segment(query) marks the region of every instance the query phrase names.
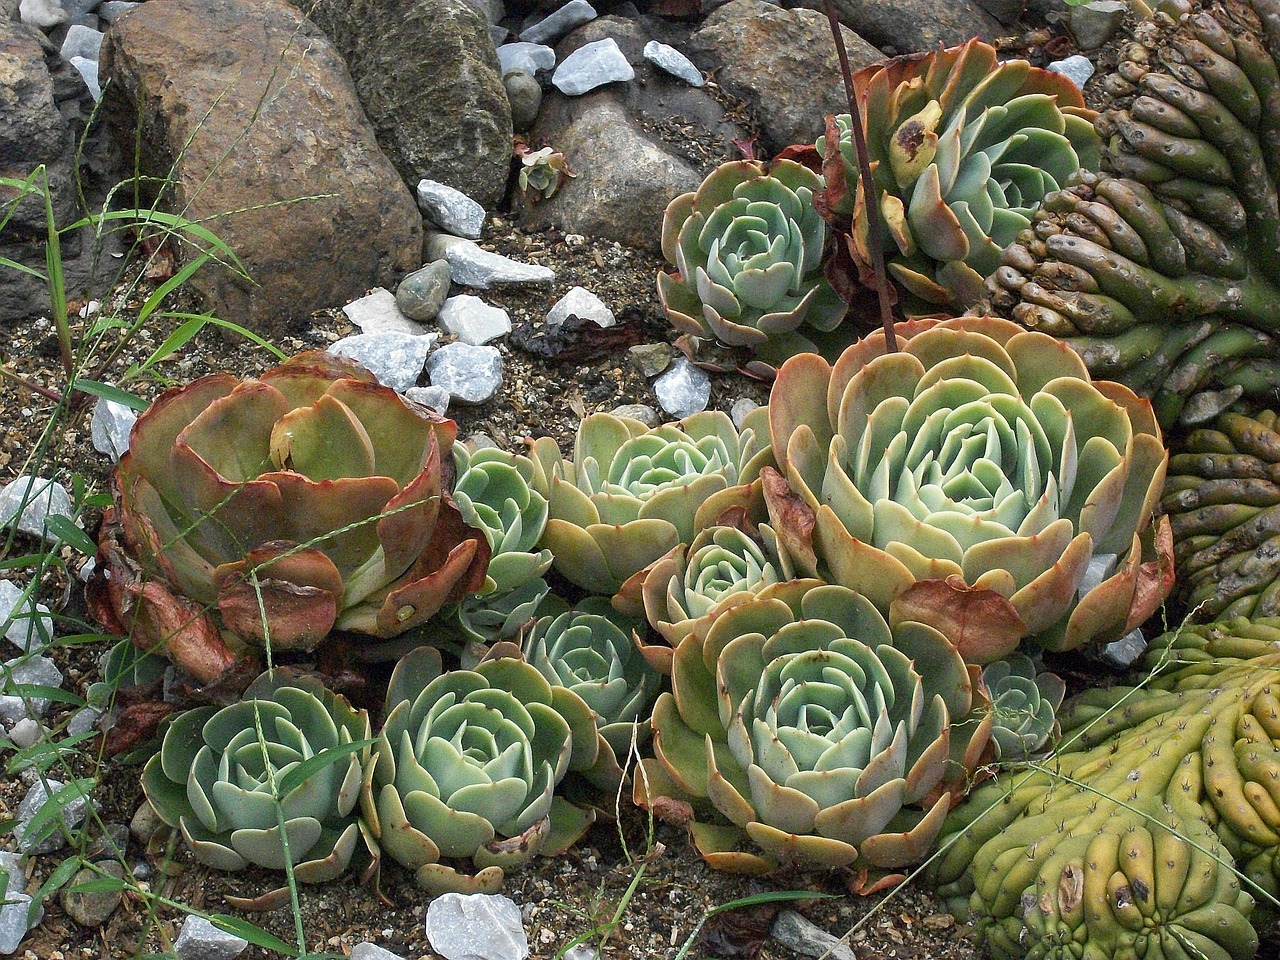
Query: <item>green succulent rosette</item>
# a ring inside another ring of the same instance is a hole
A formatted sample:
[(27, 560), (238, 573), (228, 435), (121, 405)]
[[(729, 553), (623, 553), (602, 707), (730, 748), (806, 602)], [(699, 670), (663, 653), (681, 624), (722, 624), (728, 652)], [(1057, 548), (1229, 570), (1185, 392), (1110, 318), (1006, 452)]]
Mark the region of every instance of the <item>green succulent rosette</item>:
[(219, 631), (226, 629), (241, 643), (310, 650), (335, 628), (388, 637), (400, 634), (482, 584), (489, 551), (482, 535), (467, 526), (441, 489), (441, 456), (449, 456), (457, 427), (375, 382), (371, 374), (347, 359), (313, 350), (246, 381), (221, 372), (165, 392), (139, 417), (116, 473), (118, 509), (107, 512), (88, 598), (95, 617), (147, 650), (162, 650), (200, 681), (214, 681), (236, 664)]
[(1178, 595), (1190, 617), (1201, 622), (1240, 615), (1258, 617), (1280, 614), (1280, 477), (1280, 435), (1274, 410), (1251, 415), (1224, 413), (1207, 427), (1191, 431), (1178, 443), (1171, 461), (1161, 506), (1170, 519), (1174, 540), (1174, 555), (1178, 578)]
[[(552, 832), (553, 794), (568, 768), (573, 745), (570, 723), (556, 709), (552, 688), (536, 669), (519, 659), (501, 657), (481, 662), (475, 669), (442, 672), (440, 654), (432, 647), (419, 647), (400, 660), (393, 673), (387, 696), (388, 714), (367, 770), (361, 800), (365, 819), (382, 852), (414, 872), (418, 884), (431, 891), (496, 892), (504, 879), (504, 869), (519, 866), (539, 852)], [(442, 860), (470, 860), (478, 870), (474, 875), (464, 874)]]
[[(1082, 167), (1097, 170), (1102, 146), (1080, 92), (1067, 77), (1034, 67), (1024, 60), (999, 60), (995, 48), (976, 39), (961, 46), (893, 60), (858, 71), (853, 86), (866, 119), (866, 140), (878, 204), (894, 245), (889, 250), (888, 269), (926, 313), (943, 306), (966, 307), (983, 297), (985, 278), (999, 266), (1000, 251), (1027, 227), (1042, 200)], [(853, 144), (848, 113), (837, 117), (815, 149), (825, 156), (828, 136), (837, 136), (845, 184), (835, 204), (836, 212), (853, 215), (851, 253), (862, 268), (870, 268), (869, 222)]]
[(856, 589), (885, 610), (894, 601), (954, 639), (971, 662), (987, 663), (1005, 656), (1025, 640), (1056, 651), (1123, 636), (1150, 617), (1173, 584), (1167, 522), (1152, 523), (1168, 460), (1150, 405), (1119, 384), (1091, 381), (1080, 357), (1058, 341), (995, 318), (967, 318), (902, 323), (895, 328), (899, 352), (888, 353), (879, 331), (846, 350), (833, 367), (816, 355), (795, 356), (780, 369), (769, 408), (775, 454), (784, 474), (765, 471), (764, 489), (773, 529), (799, 572)]
[[(246, 691), (243, 700), (222, 708), (204, 707), (178, 714), (166, 731), (160, 752), (146, 763), (141, 787), (162, 821), (179, 830), (197, 860), (211, 868), (235, 872), (251, 865), (273, 870), (286, 869), (286, 841), (294, 878), (307, 884), (333, 880), (347, 870), (360, 834), (356, 810), (368, 748), (352, 752), (351, 746), (371, 737), (368, 715), (314, 681), (282, 670), (260, 676)], [(328, 751), (339, 751), (334, 762), (316, 761)]]
[(1024, 654), (1016, 652), (985, 667), (983, 671), (983, 682), (992, 705), (992, 742), (995, 758), (1006, 762), (1026, 759), (1050, 745), (1058, 731), (1056, 715), (1065, 694), (1065, 682), (1054, 673), (1039, 671), (1034, 661)]
[(989, 708), (975, 686), (976, 674), (942, 633), (909, 620), (892, 627), (867, 599), (845, 588), (808, 581), (792, 581), (773, 586), (718, 615), (703, 638), (691, 632), (680, 641), (673, 658), (672, 691), (661, 695), (654, 711), (654, 755), (636, 778), (637, 799), (657, 811), (671, 808), (659, 799), (690, 801), (699, 817), (692, 829), (699, 851), (716, 868), (758, 874), (789, 862), (821, 867), (840, 867), (858, 861), (881, 867), (902, 866), (924, 858), (950, 805), (949, 785), (963, 782), (987, 748)]
[(572, 582), (595, 594), (613, 595), (626, 580), (680, 543), (690, 542), (701, 527), (708, 526), (729, 507), (760, 503), (760, 469), (773, 461), (768, 441), (768, 409), (758, 408), (747, 415), (739, 432), (725, 413), (708, 411), (650, 429), (638, 420), (601, 413), (586, 416), (577, 430), (572, 460), (563, 458), (553, 438), (540, 438), (531, 444), (535, 489), (549, 499), (549, 518), (540, 544), (553, 552), (555, 569)]
[(786, 158), (769, 164), (753, 160), (728, 161), (711, 172), (696, 192), (683, 194), (671, 202), (664, 213), (661, 238), (664, 257), (677, 271), (657, 274), (658, 297), (671, 323), (684, 333), (719, 340), (724, 345), (757, 348), (804, 325), (829, 332), (841, 323), (848, 308), (824, 277), (822, 265), (826, 226), (813, 205), (813, 195), (822, 189), (823, 179), (802, 165)]

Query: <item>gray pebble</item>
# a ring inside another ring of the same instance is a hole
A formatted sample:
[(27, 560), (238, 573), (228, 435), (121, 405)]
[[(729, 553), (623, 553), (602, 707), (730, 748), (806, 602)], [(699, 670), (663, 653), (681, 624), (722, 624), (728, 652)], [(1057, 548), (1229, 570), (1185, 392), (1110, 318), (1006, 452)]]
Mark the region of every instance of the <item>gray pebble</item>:
[(433, 386), (442, 387), (448, 391), (452, 402), (468, 405), (482, 404), (492, 398), (501, 387), (503, 380), (502, 358), (496, 347), (453, 343), (442, 347), (428, 359), (427, 368)]
[(248, 941), (240, 937), (217, 928), (209, 921), (201, 917), (192, 915), (187, 917), (177, 939), (173, 945), (179, 960), (233, 960), (248, 947)]
[(422, 322), (433, 321), (448, 296), (451, 282), (451, 269), (447, 260), (435, 260), (405, 277), (397, 287), (395, 298), (399, 311), (412, 320)]
[(683, 418), (705, 409), (710, 398), (711, 384), (707, 373), (681, 355), (673, 363), (670, 368), (654, 382), (654, 390), (661, 407), (668, 415), (678, 418)]
[(427, 232), (424, 249), (429, 259), (446, 259), (450, 264), (453, 283), (480, 289), (490, 289), (496, 286), (531, 285), (550, 285), (555, 279), (555, 272), (546, 266), (522, 263), (481, 248), (472, 241), (442, 233)]
[(643, 49), (644, 58), (659, 68), (694, 87), (701, 87), (705, 85), (705, 79), (700, 71), (688, 58), (673, 47), (655, 40), (649, 40)]
[(628, 350), (628, 360), (635, 369), (647, 378), (656, 376), (666, 370), (671, 363), (672, 349), (670, 345), (665, 343), (651, 343), (632, 346)]
[(597, 12), (587, 0), (571, 0), (546, 17), (521, 32), (520, 37), (523, 41), (542, 44), (555, 41), (575, 28), (596, 18)]
[(439, 228), (454, 235), (474, 239), (481, 237), (485, 215), (484, 207), (461, 191), (442, 183), (428, 179), (423, 179), (418, 182), (416, 193), (418, 205), (423, 214)]
[(401, 333), (360, 334), (343, 338), (329, 347), (329, 352), (357, 360), (372, 372), (381, 383), (400, 392), (416, 384), (431, 349), (439, 335), (433, 332), (422, 337)]
[(516, 70), (534, 75), (539, 70), (552, 70), (556, 62), (556, 55), (552, 48), (543, 44), (519, 41), (498, 46), (497, 51), (501, 72), (505, 75)]
[(656, 410), (651, 406), (643, 404), (623, 404), (611, 410), (612, 415), (620, 417), (626, 417), (637, 420), (652, 428), (660, 425), (660, 417)]
[(124, 870), (119, 862), (107, 861), (100, 864), (97, 869), (83, 868), (74, 875), (68, 886), (61, 889), (60, 898), (64, 910), (78, 925), (89, 928), (96, 928), (105, 923), (121, 902), (122, 894), (120, 890), (83, 893), (74, 892), (74, 886), (102, 879), (101, 872), (118, 880), (123, 878)]
[(477, 346), (507, 335), (512, 331), (512, 324), (506, 310), (488, 304), (478, 297), (466, 294), (449, 298), (440, 309), (436, 322), (443, 331), (456, 337), (463, 343)]
[(574, 286), (550, 309), (545, 318), (548, 325), (554, 327), (561, 325), (571, 315), (594, 322), (602, 328), (608, 328), (616, 323), (615, 315), (600, 298), (581, 286)]
[(514, 132), (521, 133), (530, 129), (536, 120), (541, 107), (542, 95), (541, 85), (530, 73), (520, 70), (516, 70), (504, 74), (503, 81), (511, 108)]
[(562, 61), (553, 74), (552, 83), (566, 96), (578, 96), (608, 83), (631, 81), (635, 75), (634, 70), (613, 38), (607, 37), (600, 40), (585, 44)]
[(376, 287), (367, 295), (345, 305), (343, 311), (347, 318), (365, 334), (377, 334), (392, 333), (419, 336), (427, 334), (428, 330), (403, 313), (398, 304), (398, 297), (382, 287)]

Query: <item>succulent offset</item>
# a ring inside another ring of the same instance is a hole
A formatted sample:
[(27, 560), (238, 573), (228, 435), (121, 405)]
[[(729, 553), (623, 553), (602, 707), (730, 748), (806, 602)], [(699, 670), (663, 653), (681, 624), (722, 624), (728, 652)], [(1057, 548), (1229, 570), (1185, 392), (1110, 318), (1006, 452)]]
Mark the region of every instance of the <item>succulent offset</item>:
[(676, 273), (658, 273), (658, 297), (671, 322), (682, 332), (718, 340), (726, 345), (757, 348), (804, 325), (826, 332), (838, 326), (848, 308), (824, 277), (822, 263), (827, 227), (812, 203), (814, 194), (822, 189), (822, 179), (800, 163), (785, 159), (768, 164), (752, 160), (731, 161), (716, 168), (695, 192), (678, 196), (665, 210), (662, 227), (662, 248), (665, 259), (676, 267)]
[(1064, 681), (1054, 673), (1039, 671), (1034, 661), (1022, 653), (1016, 652), (987, 666), (983, 672), (983, 682), (992, 704), (992, 742), (995, 758), (1007, 762), (1023, 760), (1051, 745), (1057, 734), (1057, 712), (1062, 702), (1066, 688)]
[(576, 584), (596, 594), (614, 594), (626, 580), (677, 545), (691, 541), (699, 528), (710, 525), (724, 509), (758, 501), (760, 468), (771, 462), (767, 408), (758, 408), (747, 415), (740, 432), (723, 412), (707, 411), (651, 429), (638, 420), (601, 413), (585, 416), (577, 431), (572, 459), (563, 458), (553, 438), (538, 438), (530, 447), (535, 468), (534, 487), (549, 500), (549, 518), (540, 544), (553, 552), (555, 569)]
[[(507, 868), (518, 866), (538, 853), (550, 834), (554, 792), (569, 766), (573, 743), (569, 722), (554, 708), (552, 687), (532, 666), (518, 659), (503, 657), (485, 661), (472, 670), (442, 671), (440, 654), (432, 647), (418, 647), (396, 664), (387, 695), (387, 716), (367, 769), (361, 802), (364, 818), (381, 851), (414, 872), (418, 883), (431, 891), (496, 892)], [(473, 876), (458, 870), (443, 859), (470, 860), (478, 870)]]
[[(868, 67), (854, 75), (854, 89), (865, 119), (867, 148), (875, 183), (875, 195), (892, 241), (886, 252), (889, 273), (922, 305), (966, 307), (981, 297), (983, 281), (998, 265), (1000, 252), (1029, 222), (1045, 195), (1059, 188), (1080, 167), (1097, 169), (1101, 145), (1079, 91), (1070, 80), (1020, 60), (999, 61), (994, 48), (975, 39), (963, 45)], [(850, 254), (862, 269), (870, 267), (869, 225), (848, 114), (838, 116), (816, 148), (825, 155), (828, 137), (838, 136), (843, 182), (837, 185), (828, 173), (836, 213), (852, 215)], [(833, 157), (823, 167), (832, 170)]]
[(792, 860), (807, 866), (840, 867), (857, 861), (881, 867), (902, 866), (924, 858), (950, 805), (949, 787), (962, 784), (984, 754), (989, 730), (988, 708), (975, 685), (977, 669), (968, 667), (953, 644), (931, 627), (905, 620), (892, 627), (867, 599), (843, 587), (792, 580), (772, 586), (715, 617), (704, 637), (689, 632), (678, 644), (673, 657), (672, 692), (662, 694), (654, 710), (654, 759), (635, 777), (637, 800), (661, 810), (678, 801), (695, 804), (694, 840), (712, 866), (742, 872), (763, 872)]
[(1189, 615), (1201, 622), (1238, 615), (1256, 617), (1280, 615), (1280, 535), (1276, 518), (1280, 516), (1280, 434), (1276, 430), (1277, 413), (1264, 411), (1252, 416), (1234, 413), (1221, 414), (1210, 426), (1192, 431), (1179, 443), (1171, 459), (1161, 507), (1171, 518), (1180, 596)]
[(1149, 404), (1118, 384), (1091, 381), (1080, 358), (1058, 341), (995, 318), (969, 317), (939, 322), (917, 321), (897, 325), (899, 352), (887, 353), (879, 331), (849, 348), (832, 367), (816, 355), (797, 355), (781, 367), (769, 407), (774, 448), (783, 476), (766, 469), (764, 487), (773, 529), (799, 572), (857, 589), (884, 610), (895, 600), (916, 619), (936, 625), (956, 641), (971, 663), (1000, 659), (1026, 640), (1059, 651), (1122, 636), (1147, 619), (1173, 585), (1167, 524), (1151, 522), (1165, 473), (1166, 454)]
[(991, 284), (993, 306), (1025, 325), (1066, 339), (1085, 357), (1091, 369), (1152, 398), (1161, 423), (1205, 422), (1243, 394), (1269, 398), (1278, 373), (1275, 302), (1280, 295), (1280, 153), (1274, 144), (1280, 109), (1274, 98), (1280, 37), (1275, 0), (1231, 0), (1213, 4), (1163, 2), (1158, 13), (1136, 29), (1106, 87), (1117, 105), (1100, 116), (1098, 126), (1109, 139), (1105, 176), (1082, 175), (1077, 183), (1048, 198), (1033, 224), (1005, 251)]
[[(145, 649), (161, 649), (201, 681), (215, 680), (236, 662), (217, 630), (224, 626), (242, 642), (282, 649), (311, 649), (334, 628), (391, 637), (429, 619), (440, 607), (481, 586), (489, 553), (483, 535), (467, 526), (441, 490), (441, 455), (449, 455), (456, 427), (375, 382), (367, 371), (345, 358), (309, 351), (248, 381), (217, 373), (163, 393), (138, 420), (116, 476), (118, 507), (105, 521), (90, 599), (95, 616)], [(216, 608), (220, 624), (206, 611)]]
[[(326, 882), (346, 871), (360, 835), (357, 809), (368, 746), (353, 752), (349, 746), (370, 739), (369, 717), (316, 682), (278, 670), (255, 679), (240, 701), (222, 708), (204, 707), (181, 713), (166, 730), (161, 751), (148, 762), (142, 776), (143, 791), (163, 822), (180, 830), (197, 861), (218, 870), (236, 871), (251, 865), (274, 870), (286, 869), (285, 837), (294, 878), (305, 883)], [(336, 751), (334, 762), (308, 766), (326, 751)]]
[(1146, 686), (1088, 690), (1060, 715), (1064, 736), (1054, 755), (1031, 770), (1015, 770), (976, 790), (947, 820), (931, 875), (955, 915), (975, 919), (978, 939), (995, 957), (1144, 957), (1163, 960), (1192, 956), (1226, 960), (1249, 960), (1259, 945), (1249, 919), (1256, 895), (1272, 898), (1280, 893), (1280, 653), (1280, 620), (1236, 618), (1205, 626), (1184, 627), (1154, 642), (1144, 669), (1150, 674), (1165, 671)]

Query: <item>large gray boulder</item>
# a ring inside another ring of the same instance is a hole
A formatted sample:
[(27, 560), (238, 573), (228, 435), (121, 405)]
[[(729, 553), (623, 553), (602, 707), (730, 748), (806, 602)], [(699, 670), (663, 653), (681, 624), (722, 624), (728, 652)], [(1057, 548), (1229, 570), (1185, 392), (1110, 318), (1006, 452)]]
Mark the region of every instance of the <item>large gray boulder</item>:
[(316, 310), (348, 302), (375, 285), (388, 285), (420, 264), (421, 220), (410, 192), (380, 150), (342, 60), (328, 40), (284, 0), (169, 0), (143, 4), (115, 23), (103, 46), (104, 111), (123, 148), (137, 151), (142, 173), (171, 180), (160, 196), (161, 203), (217, 233), (243, 262), (251, 281), (211, 263), (189, 281), (218, 315), (265, 333), (279, 333)]
[[(840, 21), (887, 54), (898, 55), (930, 51), (940, 45), (955, 46), (975, 37), (991, 42), (1002, 32), (999, 21), (975, 0), (840, 0), (833, 0)], [(820, 0), (806, 0), (806, 5), (821, 6)]]
[(347, 0), (315, 3), (295, 0), (328, 35), (346, 59), (361, 100), (375, 128), (380, 143), (406, 182), (413, 185), (424, 178), (446, 183), (491, 209), (503, 195), (510, 170), (512, 139), (510, 108), (487, 22), (477, 8), (466, 0)]

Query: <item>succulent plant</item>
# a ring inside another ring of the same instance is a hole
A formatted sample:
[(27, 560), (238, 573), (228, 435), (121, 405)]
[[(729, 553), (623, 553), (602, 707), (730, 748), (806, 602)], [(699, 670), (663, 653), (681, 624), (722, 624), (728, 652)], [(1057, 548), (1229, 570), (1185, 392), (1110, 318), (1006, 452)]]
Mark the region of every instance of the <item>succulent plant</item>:
[(495, 448), (472, 451), (464, 444), (455, 444), (453, 450), (456, 472), (453, 499), (466, 523), (484, 532), (491, 549), (491, 556), (485, 593), (505, 594), (540, 577), (550, 568), (552, 557), (549, 549), (538, 550), (536, 546), (543, 533), (548, 515), (546, 499), (531, 487), (535, 468), (528, 458)]
[[(976, 668), (967, 667), (955, 646), (933, 628), (907, 620), (890, 625), (867, 599), (845, 588), (806, 580), (773, 585), (715, 617), (704, 637), (689, 632), (680, 642), (673, 657), (672, 692), (661, 694), (654, 711), (654, 754), (635, 779), (638, 800), (660, 811), (680, 800), (704, 808), (692, 831), (699, 850), (715, 868), (760, 873), (791, 860), (810, 866), (839, 867), (857, 860), (881, 867), (901, 866), (924, 858), (951, 803), (947, 788), (975, 768), (988, 742), (989, 718), (976, 686)], [(708, 804), (730, 823), (721, 826), (705, 817)]]
[(1163, 3), (1155, 16), (1139, 25), (1106, 86), (1117, 105), (1100, 116), (1097, 127), (1109, 139), (1104, 177), (1083, 175), (1072, 185), (1048, 198), (1033, 224), (1005, 250), (991, 284), (993, 307), (1026, 325), (1066, 339), (1084, 356), (1091, 370), (1151, 397), (1161, 424), (1206, 422), (1243, 394), (1270, 398), (1278, 372), (1275, 302), (1280, 295), (1280, 219), (1277, 184), (1280, 167), (1274, 132), (1280, 125), (1280, 105), (1273, 96), (1278, 74), (1275, 0), (1231, 0), (1223, 4), (1195, 5), (1181, 0)]
[[(998, 61), (996, 49), (975, 39), (963, 45), (868, 67), (854, 75), (854, 89), (865, 119), (868, 157), (872, 164), (875, 195), (894, 245), (888, 249), (888, 269), (913, 297), (927, 305), (967, 306), (981, 297), (984, 279), (998, 266), (1000, 251), (1026, 226), (1046, 194), (1057, 189), (1080, 167), (1097, 169), (1101, 145), (1079, 91), (1069, 79), (1018, 60)], [(815, 147), (825, 157), (828, 137), (838, 137), (843, 184), (828, 176), (836, 212), (853, 215), (851, 255), (860, 267), (870, 266), (869, 227), (848, 114), (840, 115)]]
[(983, 681), (992, 704), (992, 743), (996, 760), (1013, 761), (1026, 759), (1047, 746), (1057, 733), (1056, 715), (1065, 694), (1065, 682), (1054, 673), (1038, 671), (1036, 664), (1024, 654), (1016, 652), (989, 665), (983, 671)]
[(775, 455), (786, 477), (765, 469), (763, 485), (772, 525), (799, 572), (856, 589), (885, 610), (895, 600), (917, 620), (933, 624), (953, 639), (972, 663), (1003, 658), (1025, 639), (1055, 651), (1122, 636), (1147, 619), (1173, 584), (1167, 523), (1151, 523), (1165, 474), (1166, 454), (1149, 404), (1121, 385), (1091, 381), (1081, 359), (1063, 344), (1000, 319), (969, 317), (945, 321), (912, 321), (896, 327), (900, 352), (888, 353), (879, 331), (846, 350), (833, 367), (816, 355), (796, 355), (780, 369), (769, 408)]
[(571, 170), (564, 155), (548, 145), (536, 150), (518, 140), (513, 151), (520, 162), (518, 181), (521, 191), (530, 197), (530, 202), (535, 203), (552, 197), (567, 178), (576, 177), (576, 173)]
[(1203, 622), (1238, 615), (1257, 617), (1280, 615), (1280, 529), (1275, 518), (1280, 517), (1280, 439), (1275, 411), (1263, 411), (1253, 416), (1224, 413), (1209, 427), (1192, 431), (1179, 443), (1171, 459), (1161, 507), (1169, 516), (1174, 539), (1180, 598), (1193, 618)]
[(690, 542), (699, 528), (710, 525), (725, 508), (759, 500), (759, 473), (772, 457), (768, 444), (766, 407), (748, 413), (740, 433), (726, 414), (711, 410), (651, 429), (636, 420), (597, 412), (584, 418), (577, 432), (572, 461), (563, 458), (553, 438), (539, 438), (530, 447), (535, 468), (534, 487), (549, 500), (549, 517), (541, 544), (552, 551), (555, 568), (570, 581), (592, 592), (612, 595), (623, 582), (682, 542)]
[[(377, 383), (367, 371), (345, 358), (309, 351), (249, 381), (217, 373), (163, 393), (138, 420), (116, 474), (118, 508), (105, 519), (89, 600), (97, 618), (146, 649), (161, 649), (201, 681), (215, 680), (236, 662), (218, 633), (222, 626), (243, 642), (283, 649), (311, 649), (335, 627), (389, 638), (427, 620), (442, 606), (481, 586), (489, 550), (480, 533), (467, 527), (441, 489), (441, 455), (449, 455), (457, 428)], [(216, 608), (220, 624), (205, 611)]]
[(1280, 732), (1275, 719), (1280, 710), (1280, 620), (1235, 618), (1206, 626), (1185, 626), (1153, 643), (1146, 665), (1148, 674), (1164, 671), (1148, 684), (1085, 691), (1060, 716), (1064, 737), (1053, 756), (1033, 769), (1009, 772), (975, 791), (948, 817), (930, 875), (956, 916), (975, 919), (978, 940), (996, 957), (1145, 957), (1168, 960), (1196, 957), (1249, 960), (1258, 951), (1257, 937), (1249, 922), (1254, 897), (1241, 889), (1241, 876), (1265, 897), (1280, 894)]
[[(234, 871), (253, 865), (274, 870), (285, 869), (287, 857), (297, 881), (311, 883), (330, 881), (347, 870), (360, 834), (356, 814), (370, 734), (369, 717), (315, 681), (281, 669), (254, 680), (240, 701), (225, 707), (197, 708), (178, 715), (165, 733), (161, 751), (148, 762), (141, 777), (143, 790), (163, 822), (180, 830), (197, 861), (216, 869)], [(351, 747), (365, 740), (362, 751)]]
[[(535, 668), (519, 659), (503, 657), (483, 661), (473, 670), (442, 672), (440, 654), (432, 647), (418, 647), (399, 661), (392, 675), (387, 698), (388, 714), (366, 773), (361, 802), (365, 820), (382, 851), (415, 873), (418, 884), (431, 891), (496, 892), (504, 879), (504, 869), (520, 865), (539, 852), (550, 834), (553, 794), (569, 766), (573, 743), (570, 724), (554, 707), (552, 687)], [(444, 859), (470, 859), (479, 870), (474, 876), (465, 874), (440, 861)]]
[(729, 346), (759, 348), (773, 338), (792, 333), (803, 323), (824, 332), (838, 327), (848, 308), (823, 276), (822, 263), (827, 227), (813, 206), (813, 195), (822, 189), (822, 178), (797, 162), (785, 159), (768, 164), (752, 160), (728, 161), (711, 172), (696, 192), (683, 194), (671, 202), (663, 215), (662, 252), (677, 272), (657, 274), (658, 296), (668, 317), (679, 330), (699, 337), (714, 338)]

